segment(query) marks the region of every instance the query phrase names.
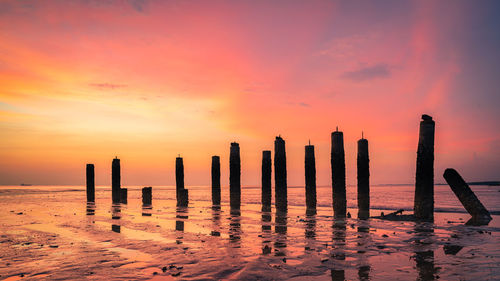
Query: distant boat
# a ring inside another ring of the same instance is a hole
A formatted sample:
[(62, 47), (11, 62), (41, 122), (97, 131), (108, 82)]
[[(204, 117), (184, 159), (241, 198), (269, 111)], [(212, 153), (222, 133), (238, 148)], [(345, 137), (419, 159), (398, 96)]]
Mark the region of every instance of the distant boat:
[(21, 183), (20, 186), (32, 186), (32, 184), (29, 184)]

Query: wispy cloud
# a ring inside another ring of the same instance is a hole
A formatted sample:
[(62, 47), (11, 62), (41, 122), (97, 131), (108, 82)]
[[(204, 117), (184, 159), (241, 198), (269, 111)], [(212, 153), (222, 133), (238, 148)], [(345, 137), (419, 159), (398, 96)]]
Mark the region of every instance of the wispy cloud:
[(375, 65), (362, 68), (357, 70), (345, 72), (341, 75), (342, 78), (350, 80), (359, 82), (373, 79), (390, 77), (391, 73), (389, 66), (386, 64), (381, 63)]
[(104, 83), (91, 83), (90, 86), (105, 90), (115, 90), (115, 89), (127, 87), (127, 85), (122, 84)]

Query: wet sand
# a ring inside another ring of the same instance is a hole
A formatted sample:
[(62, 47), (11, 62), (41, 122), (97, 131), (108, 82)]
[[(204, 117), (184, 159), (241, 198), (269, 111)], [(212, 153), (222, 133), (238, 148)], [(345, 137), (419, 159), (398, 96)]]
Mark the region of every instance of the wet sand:
[[(85, 190), (81, 187), (34, 187), (22, 190), (18, 187), (1, 187), (0, 192), (0, 279), (9, 280), (172, 280), (176, 279), (195, 280), (241, 279), (256, 280), (394, 280), (496, 280), (500, 274), (500, 217), (495, 209), (489, 226), (464, 226), (470, 215), (455, 211), (446, 204), (440, 207), (441, 197), (438, 189), (436, 200), (437, 208), (435, 223), (396, 222), (373, 219), (362, 221), (356, 219), (357, 209), (347, 209), (354, 216), (343, 221), (332, 219), (331, 196), (327, 187), (318, 189), (318, 202), (320, 206), (316, 215), (306, 215), (303, 203), (303, 189), (289, 189), (290, 206), (286, 215), (273, 212), (262, 212), (257, 199), (260, 195), (260, 189), (243, 189), (241, 212), (230, 211), (227, 193), (222, 193), (223, 203), (220, 209), (212, 209), (209, 187), (190, 188), (190, 203), (188, 208), (176, 208), (174, 187), (153, 188), (153, 207), (142, 208), (140, 187), (129, 187), (128, 205), (112, 205), (109, 188), (97, 188), (96, 204), (85, 204)], [(373, 206), (387, 206), (387, 210), (372, 210), (371, 215), (391, 212), (393, 206), (410, 206), (411, 202), (396, 196), (396, 202), (384, 203), (381, 197), (394, 187), (374, 188)], [(488, 209), (498, 205), (498, 187), (489, 187), (491, 195), (484, 202)], [(396, 191), (411, 194), (411, 186)], [(479, 199), (486, 198), (479, 193)]]

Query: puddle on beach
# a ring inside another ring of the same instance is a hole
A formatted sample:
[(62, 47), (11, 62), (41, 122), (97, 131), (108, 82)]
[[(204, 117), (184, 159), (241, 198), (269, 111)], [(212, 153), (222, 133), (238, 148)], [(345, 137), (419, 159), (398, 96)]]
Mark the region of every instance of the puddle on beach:
[[(129, 199), (126, 205), (111, 205), (108, 191), (98, 190), (95, 204), (86, 204), (82, 187), (54, 192), (47, 186), (47, 190), (25, 193), (12, 191), (0, 193), (3, 208), (0, 212), (0, 280), (51, 280), (74, 279), (139, 280), (209, 279), (296, 280), (426, 280), (434, 279), (450, 280), (489, 280), (500, 276), (499, 260), (500, 216), (494, 215), (490, 226), (464, 226), (469, 217), (467, 213), (437, 212), (435, 223), (394, 222), (371, 219), (365, 221), (354, 219), (357, 209), (348, 209), (353, 216), (344, 221), (334, 220), (328, 202), (321, 202), (317, 214), (306, 216), (304, 206), (290, 204), (287, 215), (261, 211), (261, 206), (252, 199), (260, 197), (260, 189), (249, 189), (239, 212), (230, 211), (226, 201), (219, 210), (212, 208), (203, 189), (193, 189), (193, 195), (188, 208), (176, 208), (172, 196), (173, 188), (153, 189), (153, 205), (142, 208), (139, 189), (129, 188)], [(290, 189), (289, 196), (303, 197), (302, 190)], [(487, 204), (498, 204), (498, 194), (491, 194), (497, 198)], [(380, 211), (391, 212), (387, 210), (372, 210), (372, 215), (378, 215)], [(373, 205), (383, 203), (375, 201)]]

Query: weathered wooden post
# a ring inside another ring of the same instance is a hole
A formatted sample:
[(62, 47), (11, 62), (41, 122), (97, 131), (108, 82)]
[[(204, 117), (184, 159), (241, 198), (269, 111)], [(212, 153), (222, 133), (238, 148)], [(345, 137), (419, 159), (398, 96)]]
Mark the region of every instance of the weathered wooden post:
[(345, 158), (343, 138), (343, 133), (339, 131), (337, 127), (337, 131), (331, 133), (331, 139), (332, 143), (331, 150), (331, 159), (332, 181), (332, 195), (334, 212), (334, 216), (337, 217), (342, 218), (346, 217), (346, 190), (345, 167)]
[(94, 164), (87, 164), (86, 167), (86, 188), (87, 202), (95, 202), (95, 179)]
[(316, 176), (315, 157), (314, 146), (309, 144), (305, 146), (305, 186), (306, 204), (307, 212), (311, 213), (316, 210)]
[(416, 170), (415, 196), (414, 199), (414, 215), (416, 220), (433, 221), (434, 205), (434, 145), (435, 123), (432, 119), (432, 117), (424, 114), (420, 123), (419, 140), (418, 144)]
[(471, 220), (467, 222), (467, 224), (478, 225), (487, 225), (492, 219), (492, 218), (489, 212), (479, 200), (464, 180), (455, 169), (446, 169), (443, 176), (468, 213), (472, 216)]
[(152, 205), (152, 187), (143, 187), (142, 190), (142, 204), (145, 205)]
[(358, 192), (357, 196), (358, 200), (358, 219), (365, 219), (369, 218), (370, 198), (369, 175), (370, 177), (369, 168), (369, 159), (368, 144), (368, 140), (363, 137), (358, 141), (357, 167), (357, 174)]
[(120, 203), (127, 204), (128, 200), (127, 202), (128, 194), (128, 189), (126, 188), (121, 188), (120, 191)]
[(240, 209), (241, 199), (241, 173), (240, 152), (240, 148), (238, 143), (232, 142), (230, 149), (230, 209)]
[(211, 174), (212, 178), (212, 205), (217, 206), (221, 205), (220, 204), (221, 198), (221, 193), (220, 172), (220, 157), (218, 156), (212, 156)]
[(115, 157), (112, 162), (112, 202), (115, 203), (120, 203), (121, 193), (121, 178), (120, 165), (120, 161), (121, 160), (116, 157)]
[(272, 172), (271, 151), (263, 151), (262, 158), (262, 191), (261, 195), (262, 207), (262, 211), (270, 211), (271, 209), (272, 194), (271, 193), (271, 176)]
[(184, 188), (184, 173), (183, 158), (181, 157), (177, 157), (176, 160), (176, 188), (177, 206), (187, 206), (188, 204), (188, 190)]
[(277, 211), (287, 212), (287, 179), (286, 162), (286, 158), (285, 141), (279, 136), (277, 136), (274, 143), (275, 145), (274, 166), (275, 170), (275, 203)]

